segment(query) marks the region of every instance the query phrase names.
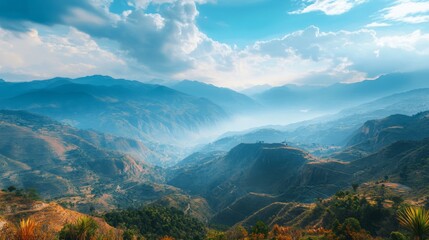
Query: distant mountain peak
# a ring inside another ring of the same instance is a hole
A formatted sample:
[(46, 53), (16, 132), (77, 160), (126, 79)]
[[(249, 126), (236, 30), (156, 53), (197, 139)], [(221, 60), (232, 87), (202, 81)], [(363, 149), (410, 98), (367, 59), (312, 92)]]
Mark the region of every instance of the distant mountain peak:
[(89, 75), (81, 78), (103, 78), (110, 79), (114, 79), (113, 77), (106, 75), (97, 74), (93, 75)]
[(225, 109), (229, 113), (233, 113), (246, 111), (250, 109), (258, 108), (258, 104), (252, 99), (245, 95), (228, 88), (220, 87), (210, 84), (197, 81), (189, 80), (183, 80), (171, 86), (171, 88), (195, 97), (205, 98), (220, 106)]

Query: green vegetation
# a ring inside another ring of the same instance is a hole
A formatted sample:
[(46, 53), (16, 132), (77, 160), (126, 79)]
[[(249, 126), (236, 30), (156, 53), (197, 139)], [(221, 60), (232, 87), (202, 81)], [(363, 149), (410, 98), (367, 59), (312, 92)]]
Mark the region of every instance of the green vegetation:
[(252, 228), (251, 231), (252, 229), (252, 234), (256, 234), (258, 235), (260, 234), (266, 237), (268, 234), (269, 230), (267, 225), (262, 221), (258, 221)]
[(20, 189), (12, 185), (2, 191), (12, 193), (16, 196), (21, 197), (24, 199), (29, 200), (41, 200), (41, 198), (39, 194), (36, 189), (32, 188), (24, 189)]
[(146, 239), (158, 239), (165, 236), (170, 236), (177, 239), (182, 239), (197, 240), (204, 239), (206, 235), (205, 225), (196, 219), (186, 215), (182, 212), (176, 209), (159, 206), (148, 206), (137, 209), (132, 209), (117, 211), (105, 214), (104, 218), (111, 226), (138, 230), (139, 234), (143, 235)]
[(390, 239), (393, 240), (406, 240), (406, 238), (402, 233), (398, 232), (392, 232), (390, 236)]
[(60, 232), (59, 235), (59, 239), (62, 240), (88, 240), (94, 237), (98, 228), (98, 225), (92, 218), (88, 217), (83, 217), (79, 219), (73, 224), (66, 224)]

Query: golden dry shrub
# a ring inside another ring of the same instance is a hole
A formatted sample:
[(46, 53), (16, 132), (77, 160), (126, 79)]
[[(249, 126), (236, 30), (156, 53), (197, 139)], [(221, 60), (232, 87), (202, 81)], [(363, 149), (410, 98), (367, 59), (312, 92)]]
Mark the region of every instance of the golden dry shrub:
[(18, 228), (15, 235), (16, 240), (38, 240), (36, 231), (38, 227), (38, 224), (33, 220), (29, 218), (28, 219), (20, 221)]
[(280, 226), (276, 224), (276, 226), (275, 224), (270, 232), (269, 231), (268, 239), (281, 240), (299, 240), (302, 236), (302, 232), (301, 230), (290, 227), (284, 226)]
[(9, 225), (4, 226), (0, 231), (0, 240), (50, 240), (55, 239), (54, 234), (43, 229), (43, 226), (34, 220), (30, 218), (26, 219), (22, 219), (17, 226), (7, 224)]
[(168, 236), (163, 236), (165, 237), (160, 238), (160, 240), (176, 240), (172, 237)]
[(332, 230), (326, 229), (322, 227), (318, 227), (320, 228), (311, 228), (306, 230), (306, 233), (312, 235), (324, 235), (328, 234), (332, 232)]
[(260, 233), (257, 234), (253, 233), (252, 233), (249, 238), (251, 239), (249, 240), (265, 240), (266, 238), (264, 234)]
[(248, 233), (244, 227), (242, 226), (237, 226), (229, 230), (225, 233), (225, 236), (227, 240), (240, 240), (247, 239), (248, 235)]

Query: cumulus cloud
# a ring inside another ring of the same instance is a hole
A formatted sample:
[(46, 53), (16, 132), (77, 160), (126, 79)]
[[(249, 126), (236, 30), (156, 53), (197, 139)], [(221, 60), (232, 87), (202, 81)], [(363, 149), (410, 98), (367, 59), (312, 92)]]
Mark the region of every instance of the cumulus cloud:
[(302, 14), (311, 12), (320, 11), (326, 14), (327, 15), (338, 15), (343, 14), (349, 11), (356, 6), (361, 4), (367, 1), (368, 0), (312, 0), (308, 1), (304, 1), (306, 2), (310, 2), (310, 4), (306, 6), (302, 9), (290, 12), (288, 13), (293, 14)]
[(122, 49), (155, 72), (172, 73), (179, 72), (193, 67), (193, 63), (191, 55), (195, 51), (202, 45), (207, 45), (212, 43), (198, 28), (195, 23), (198, 13), (195, 2), (191, 1), (175, 1), (171, 3), (161, 6), (158, 13), (145, 13), (142, 9), (137, 9), (133, 11), (126, 17), (115, 23), (115, 27), (109, 27), (105, 29), (95, 31), (91, 31), (94, 36), (109, 38), (118, 42)]
[[(16, 30), (27, 30), (31, 26), (30, 22), (47, 25), (62, 24), (72, 26), (96, 38), (105, 38), (115, 41), (120, 48), (154, 74), (159, 73), (178, 72), (192, 67), (193, 63), (189, 55), (194, 51), (205, 41), (205, 46), (213, 41), (206, 41), (207, 37), (199, 31), (195, 21), (198, 14), (196, 3), (202, 3), (206, 0), (132, 0), (128, 3), (135, 8), (120, 15), (114, 14), (108, 11), (108, 7), (111, 1), (105, 0), (71, 0), (64, 4), (54, 0), (28, 0), (24, 3), (18, 2), (6, 3), (2, 1), (0, 7), (0, 24), (4, 27)], [(158, 13), (146, 13), (146, 8), (151, 4), (157, 5)], [(15, 14), (6, 14), (14, 11)]]
[(105, 72), (107, 74), (116, 75), (120, 74), (121, 69), (127, 69), (126, 64), (122, 59), (108, 51), (102, 49), (90, 36), (70, 27), (64, 35), (53, 35), (41, 36), (38, 31), (34, 29), (21, 33), (12, 32), (4, 29), (0, 29), (0, 71), (3, 77), (9, 77), (13, 79), (24, 80), (38, 78), (47, 78), (57, 76), (65, 76), (74, 77)]

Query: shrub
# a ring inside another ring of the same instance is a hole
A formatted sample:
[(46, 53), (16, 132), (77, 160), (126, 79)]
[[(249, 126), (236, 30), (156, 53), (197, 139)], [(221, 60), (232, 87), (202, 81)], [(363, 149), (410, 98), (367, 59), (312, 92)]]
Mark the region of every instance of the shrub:
[(246, 239), (248, 235), (248, 233), (244, 227), (240, 226), (237, 226), (233, 228), (226, 232), (225, 236), (227, 240), (237, 240)]
[(392, 232), (390, 236), (390, 240), (406, 240), (406, 238), (402, 233), (398, 232)]
[(62, 240), (89, 240), (93, 237), (94, 237), (98, 228), (98, 224), (92, 218), (88, 217), (81, 217), (73, 224), (66, 224), (60, 232), (59, 235), (59, 239)]

